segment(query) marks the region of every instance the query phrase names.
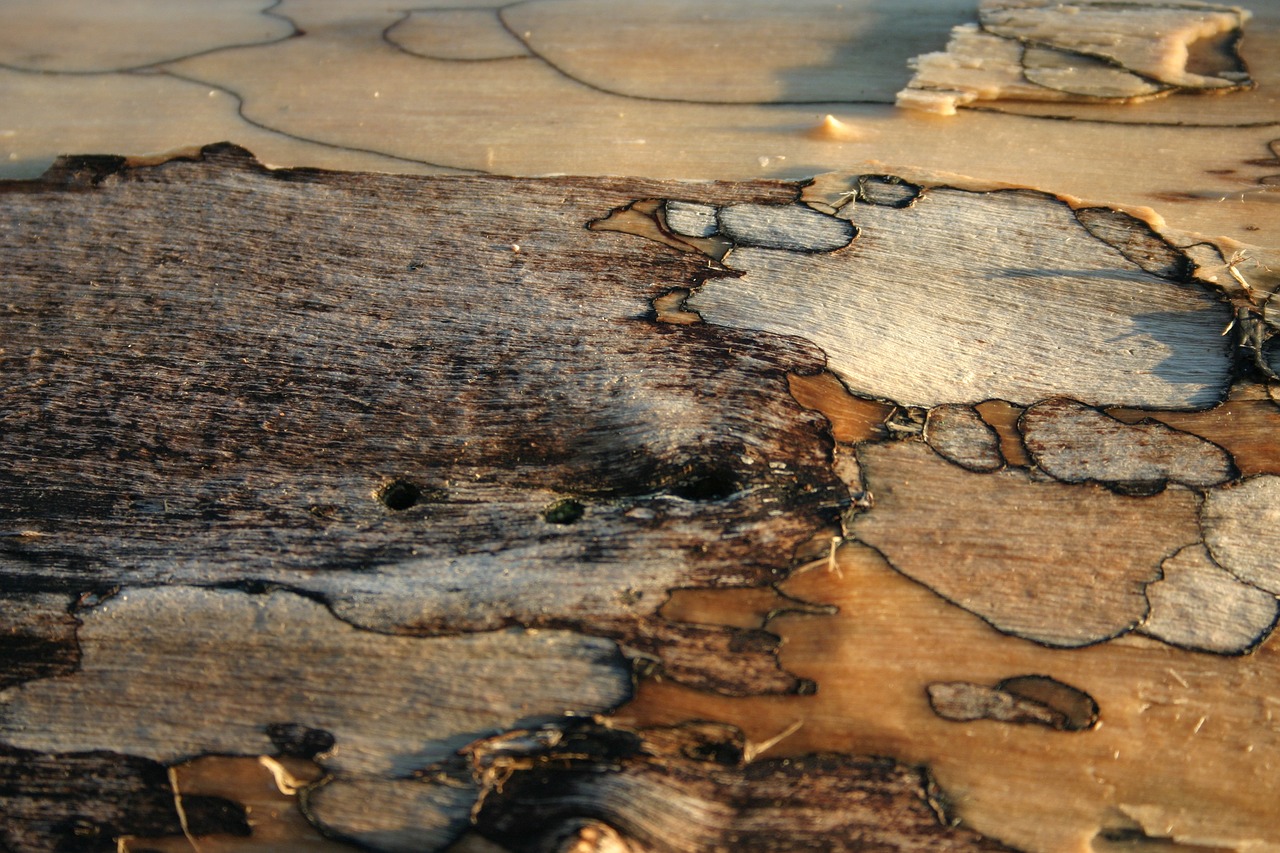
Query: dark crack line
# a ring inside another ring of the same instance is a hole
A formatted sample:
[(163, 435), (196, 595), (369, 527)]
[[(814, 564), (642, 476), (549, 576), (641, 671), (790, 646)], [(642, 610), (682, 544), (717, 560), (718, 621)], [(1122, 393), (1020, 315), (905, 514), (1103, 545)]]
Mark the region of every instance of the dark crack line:
[(189, 53), (161, 59), (137, 65), (88, 70), (45, 69), (0, 62), (0, 68), (17, 72), (40, 75), (57, 76), (87, 76), (160, 70), (160, 66), (184, 61), (232, 50), (273, 46), (305, 35), (305, 31), (298, 27), (295, 21), (288, 17), (275, 11), (285, 0), (275, 0), (258, 12), (261, 16), (275, 18), (287, 24), (291, 31), (287, 34), (278, 38), (259, 41), (220, 45)]
[(404, 24), (415, 14), (426, 12), (488, 11), (493, 13), (495, 23), (501, 26), (498, 7), (469, 9), (462, 7), (449, 7), (445, 8), (411, 9), (403, 11), (397, 20), (381, 31), (380, 39), (395, 50), (408, 56), (443, 63), (477, 64), (503, 62), (514, 60), (529, 60), (537, 58), (528, 53), (486, 57), (443, 57), (423, 53), (407, 48), (392, 37), (392, 31)]
[(240, 93), (226, 86), (186, 75), (170, 70), (161, 70), (153, 73), (196, 85), (205, 86), (221, 92), (235, 99), (237, 104), (236, 113), (240, 120), (252, 127), (290, 140), (319, 146), (332, 150), (352, 152), (382, 157), (392, 160), (465, 175), (490, 175), (491, 173), (483, 169), (458, 166), (404, 156), (373, 148), (341, 144), (301, 135), (277, 128), (248, 116), (245, 111), (246, 100)]

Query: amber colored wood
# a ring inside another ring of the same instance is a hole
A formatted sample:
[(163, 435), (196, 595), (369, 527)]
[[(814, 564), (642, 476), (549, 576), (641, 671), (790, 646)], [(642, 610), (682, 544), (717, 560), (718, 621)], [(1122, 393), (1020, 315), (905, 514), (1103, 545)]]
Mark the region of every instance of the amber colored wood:
[(821, 412), (831, 425), (832, 435), (839, 442), (852, 443), (885, 437), (886, 433), (885, 423), (896, 409), (893, 405), (854, 397), (834, 375), (825, 372), (811, 375), (792, 374), (788, 376), (789, 389), (792, 396), (803, 406)]

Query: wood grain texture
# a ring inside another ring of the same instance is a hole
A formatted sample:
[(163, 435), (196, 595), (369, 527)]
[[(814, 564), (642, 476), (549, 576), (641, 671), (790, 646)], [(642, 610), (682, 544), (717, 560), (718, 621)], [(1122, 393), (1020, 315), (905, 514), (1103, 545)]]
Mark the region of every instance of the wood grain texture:
[[(1139, 407), (1215, 404), (1250, 366), (1219, 333), (1230, 310), (1179, 249), (1138, 218), (1030, 192), (977, 192), (869, 175), (844, 177), (852, 203), (807, 206), (793, 183), (677, 185), (630, 179), (430, 179), (263, 169), (236, 148), (219, 146), (148, 168), (109, 158), (68, 159), (45, 180), (6, 187), (0, 202), (14, 273), (3, 321), (6, 443), (0, 451), (0, 558), (15, 645), (38, 643), (0, 695), (0, 741), (42, 760), (96, 749), (163, 768), (209, 752), (312, 760), (329, 775), (300, 794), (308, 819), (332, 838), (382, 850), (442, 849), (470, 832), (508, 849), (528, 849), (549, 832), (567, 844), (670, 849), (889, 845), (889, 849), (997, 849), (969, 829), (951, 830), (914, 761), (947, 768), (965, 826), (1042, 851), (1065, 837), (1111, 838), (1116, 808), (1149, 835), (1171, 813), (1201, 839), (1217, 823), (1186, 803), (1186, 778), (1155, 791), (1125, 776), (1130, 801), (1099, 792), (1051, 749), (1017, 771), (996, 762), (964, 776), (939, 724), (998, 732), (1027, 720), (1092, 756), (1137, 701), (1118, 668), (1134, 648), (1174, 673), (1197, 656), (1241, 663), (1266, 683), (1276, 600), (1266, 587), (1272, 476), (1242, 477), (1225, 443), (1142, 418)], [(696, 688), (707, 706), (772, 693), (768, 730), (747, 736), (605, 728), (599, 719), (630, 697), (633, 681)], [(830, 587), (879, 583), (862, 560), (908, 584), (872, 608), (771, 589), (803, 565)], [(851, 704), (865, 668), (894, 683), (915, 723), (886, 738)], [(884, 642), (909, 650), (925, 616), (955, 630), (990, 659), (895, 659)], [(1052, 765), (1085, 800), (1057, 814), (1047, 797), (1012, 815), (1008, 790), (1028, 781)], [(1010, 336), (1045, 341), (1038, 374), (1009, 341), (992, 353), (973, 343), (973, 293)], [(914, 363), (890, 347), (875, 361), (877, 312), (905, 292), (892, 314)], [(855, 663), (868, 638), (853, 640), (842, 609), (883, 629), (878, 661)], [(1002, 246), (996, 268), (964, 269), (962, 234)], [(1254, 800), (1239, 791), (1243, 840), (1261, 838)], [(822, 756), (771, 763), (758, 755), (785, 742)], [(1097, 700), (1105, 726), (1090, 729), (1066, 699)], [(818, 325), (790, 330), (776, 299), (785, 296)], [(708, 292), (746, 319), (691, 313)], [(1201, 747), (1216, 768), (1238, 744), (1224, 735)], [(1198, 662), (1197, 697), (1229, 664)], [(703, 597), (718, 588), (741, 613), (718, 616)], [(1213, 713), (1235, 721), (1222, 690), (1201, 696)], [(848, 311), (866, 315), (839, 335), (821, 325)], [(1074, 349), (1066, 324), (1079, 322), (1094, 348)], [(929, 709), (929, 685), (962, 685), (948, 696)], [(1063, 387), (1094, 389), (1084, 402), (1057, 396)], [(97, 820), (90, 799), (67, 819)], [(1039, 691), (1049, 671), (1068, 691)], [(889, 266), (911, 244), (918, 258)]]
[[(125, 834), (170, 835), (183, 832), (166, 768), (162, 764), (142, 758), (102, 752), (45, 754), (0, 746), (0, 794), (4, 819), (0, 824), (0, 848), (15, 851), (69, 850), (86, 851), (117, 851), (116, 838)], [(200, 834), (247, 834), (244, 809), (226, 798), (194, 796), (187, 800), (186, 820), (189, 831)]]
[[(1192, 652), (1135, 633), (1087, 647), (1063, 650), (995, 631), (981, 619), (904, 576), (864, 543), (845, 543), (836, 552), (836, 571), (825, 560), (781, 585), (787, 595), (840, 608), (836, 616), (780, 615), (768, 626), (786, 639), (782, 658), (788, 667), (820, 685), (811, 697), (713, 697), (671, 684), (642, 683), (639, 698), (617, 715), (629, 725), (646, 726), (697, 718), (730, 722), (743, 728), (752, 742), (767, 742), (799, 721), (803, 724), (764, 755), (771, 757), (801, 756), (835, 742), (846, 752), (881, 755), (927, 765), (962, 823), (1022, 850), (1054, 851), (1196, 849), (1271, 850), (1277, 843), (1274, 807), (1280, 780), (1273, 771), (1278, 732), (1268, 715), (1275, 715), (1278, 647), (1272, 639), (1244, 656)], [(1076, 732), (980, 719), (964, 724), (939, 717), (928, 704), (927, 686), (942, 681), (990, 686), (1027, 674), (1046, 675), (1087, 694), (1097, 703), (1099, 726)]]
[[(1226, 395), (1231, 369), (1228, 347), (1220, 335), (1228, 314), (1203, 285), (1158, 277), (1080, 224), (1067, 204), (1044, 195), (1017, 191), (974, 193), (939, 187), (926, 190), (908, 207), (854, 203), (839, 209), (859, 230), (846, 249), (818, 254), (736, 247), (724, 260), (740, 277), (708, 279), (685, 303), (710, 323), (797, 336), (814, 342), (828, 354), (828, 368), (856, 393), (915, 406), (980, 402), (994, 397), (1023, 405), (1060, 394), (1094, 404), (1179, 408), (1210, 405)], [(1149, 234), (1148, 225), (1130, 217), (1129, 228), (1140, 240)]]
[[(837, 511), (846, 492), (827, 466), (823, 420), (789, 398), (786, 371), (820, 367), (819, 354), (803, 345), (704, 326), (686, 331), (650, 321), (649, 300), (669, 284), (694, 279), (700, 259), (583, 228), (645, 188), (644, 182), (443, 180), (264, 171), (240, 151), (223, 147), (150, 169), (123, 171), (119, 161), (69, 161), (44, 182), (9, 187), (4, 199), (6, 251), (15, 259), (4, 321), (4, 370), (9, 378), (0, 518), (20, 534), (0, 540), (0, 569), (11, 589), (51, 592), (167, 582), (280, 585), (320, 597), (342, 619), (379, 630), (425, 635), (519, 624), (570, 627), (589, 621), (621, 635), (652, 617), (669, 588), (696, 585), (755, 586), (786, 573), (795, 547)], [(793, 187), (765, 184), (704, 190), (713, 201), (791, 198)], [(701, 673), (682, 668), (683, 675), (732, 691), (735, 675), (709, 654)], [(51, 240), (64, 248), (45, 259)], [(662, 629), (678, 646), (679, 629)]]
[(990, 474), (971, 473), (942, 459), (920, 442), (868, 446), (859, 453), (866, 484), (873, 497), (872, 509), (854, 517), (851, 531), (860, 540), (880, 550), (895, 568), (1006, 632), (1055, 646), (1083, 646), (1131, 631), (1147, 616), (1144, 586), (1158, 578), (1162, 559), (1199, 540), (1196, 497), (1188, 490), (1169, 489), (1150, 498), (1119, 496), (1095, 486), (1042, 482), (1015, 468)]

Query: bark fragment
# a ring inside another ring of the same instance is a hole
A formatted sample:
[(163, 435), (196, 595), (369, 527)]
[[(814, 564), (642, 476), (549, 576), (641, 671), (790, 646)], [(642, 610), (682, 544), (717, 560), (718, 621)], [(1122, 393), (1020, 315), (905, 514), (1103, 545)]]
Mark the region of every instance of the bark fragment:
[(841, 251), (815, 254), (764, 248), (735, 248), (724, 261), (738, 276), (707, 279), (686, 302), (710, 324), (769, 331), (810, 340), (828, 355), (827, 367), (855, 394), (923, 407), (998, 399), (1024, 405), (1059, 394), (1092, 403), (1177, 408), (1210, 405), (1225, 395), (1232, 365), (1222, 332), (1229, 313), (1206, 289), (1157, 277), (1084, 228), (1064, 201), (1025, 191), (974, 193), (933, 186), (907, 208), (847, 204), (839, 210), (858, 227), (858, 236)]
[(1223, 448), (1230, 454), (1235, 466), (1243, 476), (1266, 474), (1280, 475), (1280, 408), (1270, 400), (1265, 387), (1254, 383), (1240, 383), (1233, 387), (1227, 401), (1206, 411), (1187, 412), (1120, 409), (1108, 410), (1108, 414), (1127, 423), (1135, 423), (1148, 419), (1158, 421), (1182, 432), (1198, 436)]
[(897, 98), (898, 105), (952, 116), (958, 108), (982, 101), (1024, 100), (1127, 103), (1180, 91), (1221, 92), (1250, 88), (1253, 84), (1233, 46), (1226, 54), (1198, 54), (1195, 72), (1189, 67), (1190, 47), (1197, 42), (1232, 35), (1237, 39), (1250, 14), (1240, 8), (1202, 3), (1143, 3), (1119, 4), (1089, 0), (1068, 5), (1040, 0), (984, 0), (979, 7), (979, 23), (955, 27), (945, 52), (924, 54), (911, 61), (916, 74)]
[(1260, 475), (1228, 487), (1211, 491), (1206, 497), (1201, 517), (1205, 543), (1214, 561), (1241, 580), (1274, 594), (1280, 594), (1280, 476)]
[(988, 472), (997, 470), (1005, 465), (1000, 450), (1000, 440), (995, 430), (987, 424), (972, 407), (957, 405), (944, 405), (933, 408), (929, 411), (923, 435), (931, 447), (949, 461), (976, 472)]
[(1047, 676), (1030, 675), (1006, 679), (993, 686), (988, 686), (966, 682), (938, 682), (928, 685), (927, 691), (930, 704), (936, 714), (942, 718), (959, 722), (970, 722), (983, 719), (999, 722), (1037, 725), (1060, 731), (1084, 731), (1096, 725), (1099, 710), (1096, 702), (1085, 692)]
[(485, 790), (476, 818), (478, 831), (512, 851), (569, 850), (588, 836), (618, 844), (620, 850), (700, 853), (707, 850), (782, 851), (831, 850), (944, 851), (1009, 849), (968, 830), (944, 825), (930, 802), (930, 781), (920, 770), (883, 759), (823, 754), (799, 758), (750, 760), (751, 747), (734, 728), (707, 724), (633, 731), (572, 722), (478, 742), (467, 748), (468, 759)]
[(1147, 596), (1151, 606), (1150, 613), (1140, 629), (1143, 633), (1179, 647), (1220, 654), (1240, 654), (1254, 649), (1270, 635), (1280, 614), (1280, 604), (1274, 594), (1243, 582), (1216, 564), (1203, 545), (1193, 545), (1183, 549), (1162, 563), (1163, 577), (1147, 587)]
[(1230, 456), (1225, 450), (1196, 436), (1174, 430), (1161, 423), (1151, 421), (1128, 424), (1075, 400), (1056, 398), (1038, 403), (1026, 410), (1020, 422), (1026, 446), (1037, 465), (1055, 479), (1071, 483), (1098, 482), (1120, 491), (1152, 494), (1171, 482), (1202, 489), (1221, 484), (1233, 479), (1237, 472)]
[[(510, 631), (442, 638), (396, 637), (361, 631), (336, 619), (323, 605), (286, 591), (262, 594), (177, 586), (126, 591), (81, 615), (82, 665), (74, 676), (25, 682), (0, 694), (0, 741), (48, 752), (105, 749), (167, 762), (205, 753), (272, 754), (282, 721), (332, 733), (337, 748), (321, 759), (328, 769), (342, 774), (388, 774), (422, 765), (449, 753), (451, 740), (489, 728), (508, 725), (529, 715), (559, 713), (568, 708), (599, 712), (625, 701), (631, 693), (630, 670), (612, 643), (562, 632)], [(333, 679), (344, 679), (349, 689), (335, 692)]]
[(720, 208), (717, 217), (720, 231), (737, 246), (748, 246), (797, 252), (831, 252), (845, 247), (855, 238), (856, 230), (850, 222), (800, 204), (784, 206), (749, 204), (738, 204)]

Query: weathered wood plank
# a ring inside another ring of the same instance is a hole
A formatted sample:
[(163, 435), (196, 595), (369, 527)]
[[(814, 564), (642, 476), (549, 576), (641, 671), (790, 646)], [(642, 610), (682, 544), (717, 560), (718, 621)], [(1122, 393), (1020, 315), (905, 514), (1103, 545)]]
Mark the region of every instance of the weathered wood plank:
[[(703, 261), (675, 251), (656, 259), (645, 243), (589, 232), (583, 226), (644, 189), (643, 182), (445, 180), (266, 172), (235, 150), (218, 147), (197, 160), (122, 173), (119, 161), (70, 162), (43, 183), (9, 188), (4, 205), (6, 254), (12, 259), (3, 368), (10, 380), (0, 510), (6, 529), (0, 567), (11, 588), (56, 592), (156, 583), (273, 584), (319, 596), (341, 618), (376, 630), (430, 634), (523, 625), (574, 626), (592, 620), (596, 631), (619, 631), (653, 616), (669, 588), (694, 585), (756, 586), (786, 572), (795, 546), (836, 513), (845, 491), (825, 463), (824, 421), (789, 398), (786, 370), (820, 367), (819, 355), (804, 346), (705, 327), (679, 333), (646, 317), (662, 284), (693, 280)], [(790, 198), (793, 187), (766, 184), (705, 190), (712, 200)], [(680, 674), (725, 690), (748, 689), (710, 654), (700, 672), (685, 665)], [(679, 629), (662, 629), (678, 645)]]
[[(850, 176), (852, 206), (802, 205), (795, 184), (667, 185), (646, 181), (434, 179), (263, 170), (239, 150), (218, 145), (190, 159), (140, 169), (114, 159), (69, 160), (47, 180), (9, 187), (1, 199), (14, 266), (2, 366), (16, 381), (6, 398), (0, 569), (10, 584), (14, 631), (49, 643), (0, 695), (0, 742), (51, 756), (96, 749), (170, 765), (208, 752), (313, 758), (330, 776), (303, 795), (309, 819), (335, 837), (382, 849), (441, 848), (470, 829), (515, 850), (555, 824), (579, 841), (668, 849), (880, 840), (896, 849), (994, 848), (972, 832), (947, 833), (925, 795), (872, 773), (861, 796), (903, 798), (892, 814), (853, 814), (835, 777), (866, 761), (851, 755), (774, 765), (751, 760), (780, 736), (809, 752), (855, 742), (955, 770), (955, 756), (902, 735), (881, 742), (801, 709), (832, 691), (848, 700), (843, 643), (814, 659), (820, 624), (800, 631), (778, 609), (842, 618), (823, 602), (796, 608), (767, 587), (809, 560), (832, 585), (867, 581), (873, 546), (901, 573), (1044, 655), (1142, 632), (1119, 646), (1179, 668), (1191, 648), (1221, 659), (1259, 649), (1275, 623), (1275, 596), (1265, 588), (1269, 477), (1242, 478), (1231, 448), (1103, 406), (1197, 406), (1225, 397), (1232, 380), (1257, 376), (1249, 356), (1218, 334), (1230, 311), (1181, 251), (1137, 218), (1026, 192), (972, 192), (869, 176)], [(646, 729), (628, 756), (547, 747), (566, 727), (538, 728), (533, 753), (484, 736), (553, 715), (607, 713), (629, 696), (633, 673), (720, 694), (774, 693), (786, 723), (745, 744), (728, 777), (663, 759), (664, 733)], [(1091, 669), (1036, 682), (1056, 660), (1021, 651), (997, 654), (968, 670), (951, 658), (902, 666), (896, 688), (930, 716), (995, 726), (1038, 719), (1052, 734), (1086, 739), (1132, 698)], [(1118, 804), (1071, 777), (1088, 801), (1041, 832), (1032, 817), (1002, 818), (989, 779), (959, 783), (960, 815), (991, 835), (1041, 850), (1066, 837), (1108, 838), (1125, 828), (1097, 816), (1116, 807), (1148, 835), (1185, 789)], [(1027, 380), (1014, 346), (985, 353), (955, 316), (967, 293), (988, 293), (991, 310), (1009, 310), (1008, 281), (1024, 277), (1033, 288), (1002, 323), (1010, 337), (1067, 336), (1059, 310), (1092, 327), (1093, 349), (1045, 348), (1042, 371)], [(946, 250), (982, 216), (946, 214), (971, 204), (1000, 223), (979, 234), (1002, 250), (1004, 278), (951, 269), (950, 308), (923, 298), (942, 265), (905, 263), (889, 290), (862, 273), (888, 274), (895, 244)], [(966, 364), (983, 377), (914, 377), (891, 359), (864, 365), (877, 318), (864, 290), (892, 299), (905, 289), (933, 324), (902, 325), (926, 365)], [(791, 330), (770, 298), (812, 265), (847, 264), (786, 296), (818, 323)], [(673, 787), (704, 819), (695, 831), (647, 818)], [(749, 611), (740, 619), (701, 618), (696, 591), (720, 587)], [(824, 341), (823, 321), (851, 304), (866, 327)], [(714, 213), (715, 226), (671, 222), (672, 198)], [(331, 690), (334, 669), (362, 673), (352, 696)], [(1028, 274), (1028, 244), (1065, 274)], [(1101, 707), (1098, 728), (1068, 706), (1081, 696)], [(1239, 792), (1246, 836), (1258, 837), (1254, 801)], [(1194, 809), (1182, 817), (1189, 839), (1214, 820)], [(1008, 649), (970, 628), (956, 628), (976, 647)], [(1113, 335), (1134, 326), (1156, 331), (1145, 345)], [(703, 310), (709, 292), (745, 320)], [(1144, 345), (1148, 376), (1122, 378)], [(448, 755), (474, 737), (471, 767)], [(1217, 763), (1234, 742), (1218, 738), (1205, 748)], [(96, 814), (93, 802), (64, 811), (77, 821)], [(745, 257), (778, 265), (769, 281)], [(873, 619), (889, 618), (901, 602), (884, 600)], [(1201, 663), (1204, 681), (1230, 670)]]

